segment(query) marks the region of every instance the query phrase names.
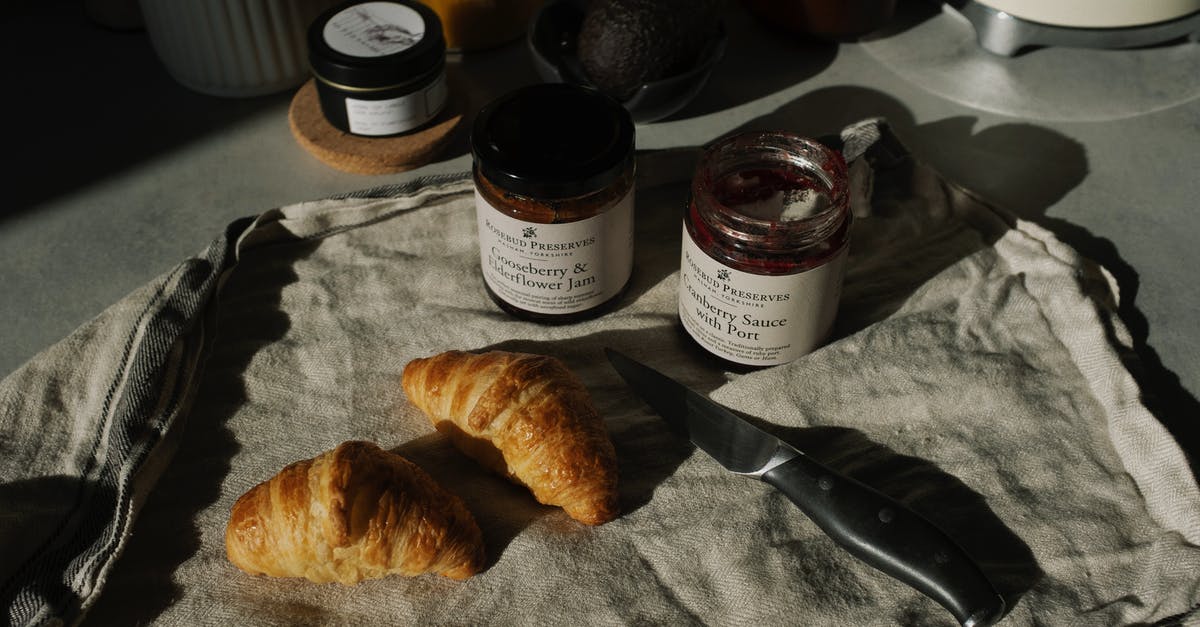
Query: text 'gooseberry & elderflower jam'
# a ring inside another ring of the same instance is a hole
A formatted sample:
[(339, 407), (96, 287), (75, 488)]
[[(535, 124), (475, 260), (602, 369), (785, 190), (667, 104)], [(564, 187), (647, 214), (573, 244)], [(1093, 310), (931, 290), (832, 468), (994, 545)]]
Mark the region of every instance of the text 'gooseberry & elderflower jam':
[(684, 220), (679, 293), (679, 316), (688, 335), (709, 352), (728, 361), (747, 366), (770, 366), (792, 361), (815, 349), (828, 338), (837, 310), (849, 242), (850, 222), (847, 166), (839, 153), (819, 143), (785, 132), (755, 132), (723, 138), (705, 148), (692, 181), (691, 196)]
[(619, 103), (595, 90), (567, 84), (542, 84), (521, 88), (490, 103), (477, 115), (471, 138), (481, 265), (486, 290), (497, 306), (517, 317), (545, 323), (571, 322), (600, 314), (617, 300), (631, 278), (633, 257), (634, 129), (630, 116)]

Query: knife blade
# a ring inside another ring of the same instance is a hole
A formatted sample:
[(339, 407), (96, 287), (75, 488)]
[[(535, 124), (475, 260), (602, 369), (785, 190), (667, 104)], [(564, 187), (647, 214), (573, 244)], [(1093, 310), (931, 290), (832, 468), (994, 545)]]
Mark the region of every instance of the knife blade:
[(861, 561), (911, 586), (946, 608), (965, 627), (981, 627), (993, 624), (1003, 616), (1006, 603), (973, 559), (947, 534), (924, 517), (893, 498), (817, 462), (804, 453), (671, 378), (608, 347), (604, 350), (615, 371), (673, 428), (732, 472), (760, 479), (781, 491), (829, 537)]

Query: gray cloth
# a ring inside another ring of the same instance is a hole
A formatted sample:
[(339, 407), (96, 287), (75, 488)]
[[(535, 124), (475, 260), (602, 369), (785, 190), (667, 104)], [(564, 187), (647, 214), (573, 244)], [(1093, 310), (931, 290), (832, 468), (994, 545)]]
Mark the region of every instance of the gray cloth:
[[(654, 152), (639, 157), (635, 278), (615, 311), (589, 322), (544, 327), (507, 317), (490, 302), (481, 285), (470, 178), (456, 175), (277, 209), (233, 226), (204, 253), (123, 300), (0, 383), (0, 597), (13, 624), (84, 620), (96, 624), (680, 624), (953, 625), (950, 615), (931, 601), (847, 555), (771, 487), (726, 471), (668, 431), (605, 364), (601, 350), (608, 345), (653, 365), (753, 418), (813, 456), (907, 503), (949, 531), (981, 564), (1012, 606), (1004, 624), (1099, 625), (1186, 621), (1200, 602), (1200, 493), (1177, 444), (1139, 401), (1139, 390), (1122, 363), (1130, 340), (1115, 313), (1116, 293), (1106, 273), (1042, 229), (995, 211), (911, 158), (880, 123), (870, 121), (843, 131), (844, 151), (852, 161), (855, 222), (847, 276), (834, 341), (792, 364), (741, 374), (726, 371), (681, 336), (676, 317), (680, 219), (695, 151)], [(467, 503), (482, 528), (489, 555), (487, 570), (464, 583), (433, 576), (391, 577), (353, 586), (247, 576), (225, 560), (223, 538), (230, 506), (239, 495), (288, 464), (352, 439), (370, 440), (412, 459)], [(560, 357), (583, 379), (606, 421), (620, 460), (622, 517), (598, 528), (583, 527), (459, 455), (405, 399), (398, 382), (406, 361), (450, 349), (536, 351)]]

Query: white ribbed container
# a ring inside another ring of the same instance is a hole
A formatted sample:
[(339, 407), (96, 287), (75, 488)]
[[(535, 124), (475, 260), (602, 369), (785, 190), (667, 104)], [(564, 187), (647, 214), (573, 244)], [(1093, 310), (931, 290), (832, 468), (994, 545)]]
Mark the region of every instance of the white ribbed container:
[(306, 37), (308, 26), (322, 11), (336, 4), (341, 0), (140, 0), (145, 27), (158, 56), (173, 77), (188, 88), (207, 94), (225, 97), (248, 97), (281, 91), (298, 85), (309, 77)]

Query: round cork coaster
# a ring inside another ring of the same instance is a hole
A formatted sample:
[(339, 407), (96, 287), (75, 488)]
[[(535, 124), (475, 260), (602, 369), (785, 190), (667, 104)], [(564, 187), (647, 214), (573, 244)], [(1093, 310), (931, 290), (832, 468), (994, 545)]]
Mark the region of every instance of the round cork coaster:
[(289, 108), (289, 126), (298, 143), (322, 162), (339, 170), (357, 174), (385, 174), (401, 172), (419, 167), (431, 161), (447, 144), (463, 120), (462, 108), (452, 97), (442, 112), (424, 128), (409, 134), (391, 137), (371, 138), (349, 134), (332, 126), (322, 113), (314, 81), (310, 79), (296, 93)]

